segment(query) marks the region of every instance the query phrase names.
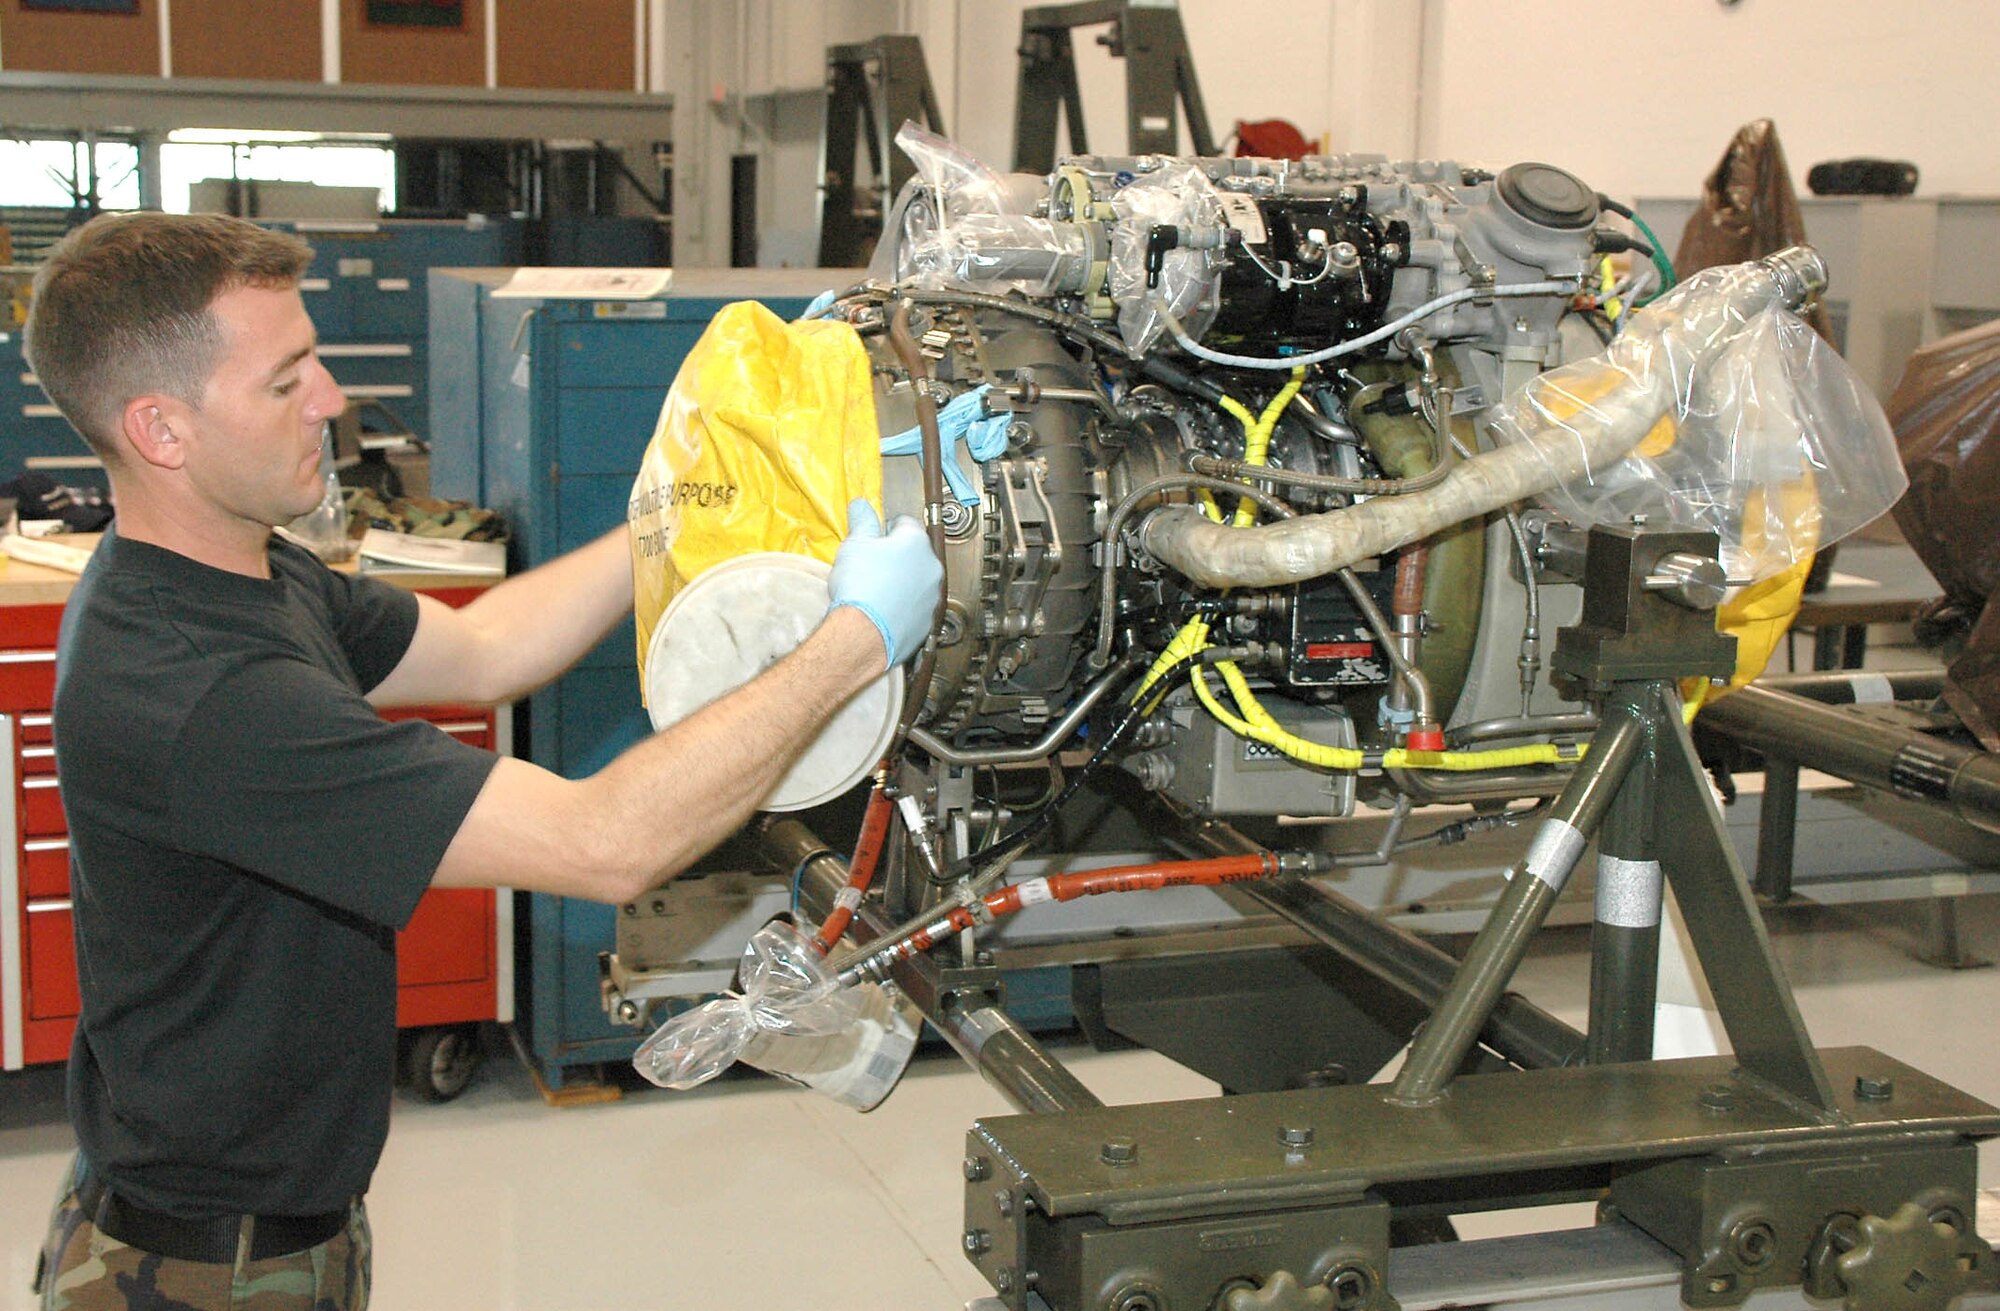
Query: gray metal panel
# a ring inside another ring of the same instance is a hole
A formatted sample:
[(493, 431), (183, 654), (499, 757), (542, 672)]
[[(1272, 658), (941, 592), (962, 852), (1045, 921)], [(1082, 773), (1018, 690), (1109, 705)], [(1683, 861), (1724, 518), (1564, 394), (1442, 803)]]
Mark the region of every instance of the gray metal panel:
[(1941, 309), (1972, 309), (1986, 311), (1988, 315), (2000, 315), (2000, 263), (1994, 256), (2000, 249), (2000, 199), (1948, 198), (1937, 202), (1936, 258), (1931, 287), (1932, 306)]
[(211, 128), (282, 129), (327, 133), (367, 132), (409, 136), (506, 139), (579, 138), (637, 143), (671, 139), (673, 98), (669, 95), (583, 91), (365, 85), (0, 72), (0, 98), (9, 126), (167, 131), (195, 124)]

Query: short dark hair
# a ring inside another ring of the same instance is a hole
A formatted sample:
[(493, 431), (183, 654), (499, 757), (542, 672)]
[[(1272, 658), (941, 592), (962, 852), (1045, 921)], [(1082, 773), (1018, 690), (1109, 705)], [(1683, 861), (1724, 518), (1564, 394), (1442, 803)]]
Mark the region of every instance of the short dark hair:
[(103, 215), (70, 232), (52, 249), (36, 275), (24, 342), (27, 358), (46, 394), (95, 452), (109, 464), (121, 462), (117, 432), (125, 406), (136, 397), (158, 391), (197, 406), (226, 345), (212, 306), (218, 296), (243, 286), (282, 287), (296, 284), (312, 259), (311, 247), (296, 237), (228, 216), (138, 212)]

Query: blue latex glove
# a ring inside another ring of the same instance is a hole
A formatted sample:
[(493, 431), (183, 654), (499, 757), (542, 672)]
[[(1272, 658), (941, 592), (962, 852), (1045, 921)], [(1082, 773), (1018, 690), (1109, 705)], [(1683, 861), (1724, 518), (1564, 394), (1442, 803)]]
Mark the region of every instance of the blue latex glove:
[[(976, 460), (983, 463), (1003, 453), (1007, 445), (1007, 428), (1013, 416), (1007, 412), (989, 415), (984, 407), (984, 396), (990, 385), (984, 385), (954, 397), (938, 414), (944, 477), (953, 495), (964, 505), (977, 505), (982, 497), (957, 459), (955, 447), (962, 440)], [(880, 450), (885, 456), (921, 453), (921, 428), (914, 427), (881, 439)]]
[(841, 606), (854, 606), (871, 620), (883, 637), (891, 668), (905, 660), (921, 646), (932, 625), (944, 572), (917, 520), (899, 515), (886, 535), (873, 505), (865, 499), (854, 499), (848, 507), (848, 533), (836, 555), (828, 582), (831, 610)]
[(813, 299), (800, 317), (803, 321), (817, 318), (832, 306), (837, 297), (837, 293), (830, 289), (821, 293)]

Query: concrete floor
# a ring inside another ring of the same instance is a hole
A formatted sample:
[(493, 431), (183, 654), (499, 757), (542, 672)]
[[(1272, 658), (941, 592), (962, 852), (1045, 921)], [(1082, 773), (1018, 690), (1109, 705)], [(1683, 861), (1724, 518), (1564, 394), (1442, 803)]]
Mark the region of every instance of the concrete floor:
[[(987, 1291), (958, 1251), (963, 1131), (973, 1118), (1008, 1108), (947, 1052), (920, 1057), (901, 1086), (879, 1110), (865, 1116), (760, 1076), (729, 1077), (693, 1093), (637, 1092), (612, 1105), (550, 1110), (512, 1058), (494, 1057), (461, 1100), (436, 1107), (398, 1098), (390, 1141), (369, 1200), (376, 1238), (376, 1305), (380, 1309), (814, 1306), (822, 1311), (957, 1307)], [(1837, 911), (1787, 911), (1773, 917), (1773, 935), (1818, 1044), (1872, 1046), (2000, 1104), (2000, 1050), (1992, 1020), (2000, 1010), (2000, 969), (1946, 971), (1919, 964), (1902, 949), (1921, 927), (1920, 907), (1898, 903)], [(73, 1145), (61, 1106), (61, 1071), (41, 1069), (0, 1076), (0, 1311), (33, 1306), (26, 1291), (52, 1190)], [(1210, 1096), (1215, 1086), (1149, 1053), (1094, 1054), (1073, 1039), (1055, 1047), (1108, 1103)], [(1559, 928), (1546, 933), (1518, 976), (1519, 989), (1574, 1023), (1582, 1019), (1588, 934)], [(1589, 1223), (1587, 1206), (1466, 1219), (1466, 1237)], [(2000, 897), (1963, 902), (1968, 939), (1988, 955), (2000, 955)], [(2000, 1142), (1982, 1149), (1983, 1183), (2000, 1183)]]

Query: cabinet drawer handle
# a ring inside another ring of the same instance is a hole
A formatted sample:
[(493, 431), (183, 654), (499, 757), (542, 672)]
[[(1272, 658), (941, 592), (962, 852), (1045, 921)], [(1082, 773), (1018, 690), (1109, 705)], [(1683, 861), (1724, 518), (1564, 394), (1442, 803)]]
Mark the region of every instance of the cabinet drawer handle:
[(24, 909), (31, 914), (49, 912), (69, 911), (73, 909), (73, 901), (69, 899), (36, 902), (30, 901)]
[(24, 790), (46, 790), (59, 788), (59, 780), (53, 777), (33, 777), (22, 780), (22, 786)]
[(24, 728), (51, 728), (53, 723), (53, 714), (24, 714), (19, 717), (20, 725)]
[(54, 757), (55, 749), (51, 746), (32, 746), (22, 748), (20, 754), (23, 759), (49, 759)]
[(435, 726), (448, 734), (457, 735), (477, 734), (489, 731), (490, 725), (485, 721), (467, 721), (439, 722), (433, 721)]
[(65, 838), (37, 839), (24, 841), (22, 845), (24, 853), (33, 853), (68, 850), (70, 846), (69, 839)]
[(57, 658), (54, 650), (0, 650), (0, 665), (13, 664), (53, 664)]

